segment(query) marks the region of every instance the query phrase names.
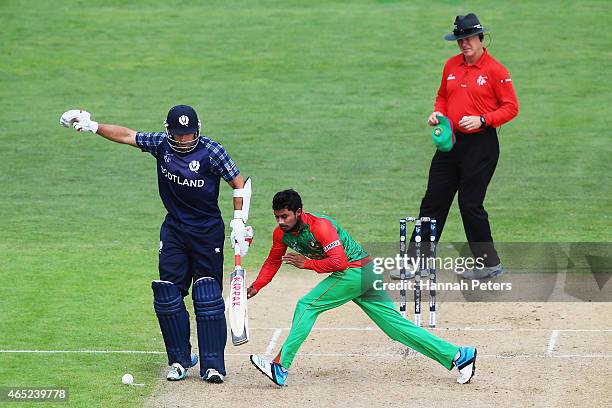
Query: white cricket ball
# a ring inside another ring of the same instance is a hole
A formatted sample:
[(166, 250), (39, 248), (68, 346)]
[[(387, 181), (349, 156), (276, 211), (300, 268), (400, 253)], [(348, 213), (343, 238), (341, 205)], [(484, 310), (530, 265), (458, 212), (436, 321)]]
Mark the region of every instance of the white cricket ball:
[(124, 374), (121, 379), (123, 384), (129, 385), (133, 383), (134, 379), (132, 375), (128, 373), (129, 374)]

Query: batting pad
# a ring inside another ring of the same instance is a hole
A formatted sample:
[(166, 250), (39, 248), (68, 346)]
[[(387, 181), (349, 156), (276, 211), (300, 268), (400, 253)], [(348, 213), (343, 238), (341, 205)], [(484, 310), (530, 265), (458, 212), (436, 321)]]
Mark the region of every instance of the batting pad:
[(168, 357), (168, 364), (179, 363), (185, 368), (191, 367), (191, 357), (190, 330), (189, 315), (187, 311), (181, 294), (179, 290), (172, 282), (156, 280), (152, 282), (152, 287), (154, 299), (154, 307), (163, 337)]
[(200, 374), (203, 378), (208, 368), (213, 368), (223, 375), (226, 375), (224, 360), (224, 353), (227, 337), (227, 330), (225, 312), (225, 303), (221, 293), (221, 289), (218, 282), (214, 279), (209, 277), (204, 277), (199, 279), (194, 283), (192, 292), (197, 326), (199, 348), (200, 364)]

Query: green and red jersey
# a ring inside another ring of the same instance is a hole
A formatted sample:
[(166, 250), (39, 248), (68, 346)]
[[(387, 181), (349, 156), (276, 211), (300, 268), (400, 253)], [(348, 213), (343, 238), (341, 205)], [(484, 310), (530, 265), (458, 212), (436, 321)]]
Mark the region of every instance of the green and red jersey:
[(356, 241), (333, 219), (324, 215), (313, 213), (302, 213), (302, 226), (298, 232), (285, 232), (277, 226), (273, 233), (272, 247), (269, 254), (252, 286), (258, 291), (269, 283), (278, 271), (282, 263), (282, 258), (285, 254), (288, 247), (308, 258), (305, 262), (304, 267), (320, 273), (330, 273), (356, 267), (360, 267), (367, 262), (368, 255)]

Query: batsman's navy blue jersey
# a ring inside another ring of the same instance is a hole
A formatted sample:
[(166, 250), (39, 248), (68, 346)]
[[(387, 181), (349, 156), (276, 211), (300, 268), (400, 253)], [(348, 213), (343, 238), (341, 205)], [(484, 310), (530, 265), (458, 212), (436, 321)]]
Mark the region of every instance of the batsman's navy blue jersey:
[(142, 151), (151, 153), (157, 159), (157, 166), (159, 193), (163, 203), (170, 216), (176, 221), (197, 228), (209, 228), (217, 223), (223, 223), (218, 205), (220, 177), (229, 182), (239, 174), (239, 170), (222, 145), (202, 135), (195, 149), (187, 153), (179, 153), (172, 149), (168, 143), (166, 132), (137, 132), (135, 141)]

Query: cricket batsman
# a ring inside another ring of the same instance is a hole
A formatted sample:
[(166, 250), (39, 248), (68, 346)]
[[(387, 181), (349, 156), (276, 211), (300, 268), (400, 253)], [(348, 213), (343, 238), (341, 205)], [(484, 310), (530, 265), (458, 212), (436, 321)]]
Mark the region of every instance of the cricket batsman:
[[(291, 189), (278, 192), (274, 197), (272, 205), (277, 224), (273, 234), (272, 248), (256, 279), (248, 289), (248, 298), (253, 297), (272, 280), (283, 262), (301, 269), (309, 269), (328, 276), (297, 302), (290, 331), (276, 358), (272, 362), (253, 354), (250, 358), (253, 365), (278, 386), (285, 386), (289, 369), (299, 348), (309, 334), (318, 316), (323, 312), (353, 301), (391, 338), (440, 363), (449, 370), (456, 366), (460, 374), (456, 381), (462, 384), (468, 383), (474, 375), (477, 350), (473, 347), (458, 347), (439, 338), (402, 317), (387, 293), (372, 287), (375, 277), (371, 260), (361, 246), (334, 220), (327, 216), (303, 211), (301, 196)], [(286, 253), (288, 246), (298, 253)]]
[(159, 279), (152, 282), (154, 305), (167, 352), (169, 369), (167, 379), (171, 381), (183, 380), (187, 375), (187, 370), (197, 364), (199, 357), (191, 352), (189, 314), (183, 301), (193, 283), (192, 293), (196, 322), (200, 364), (200, 376), (207, 382), (222, 383), (226, 374), (224, 356), (227, 334), (224, 301), (222, 297), (224, 224), (218, 204), (220, 180), (224, 180), (233, 188), (234, 218), (230, 223), (232, 248), (237, 244), (243, 257), (248, 251), (248, 238), (252, 238), (252, 228), (245, 225), (248, 218), (251, 193), (250, 180), (244, 180), (238, 168), (222, 145), (200, 133), (201, 125), (197, 113), (191, 106), (177, 105), (170, 109), (164, 122), (165, 132), (138, 132), (126, 127), (93, 121), (89, 112), (76, 109), (65, 112), (60, 119), (60, 124), (83, 132), (88, 131), (114, 142), (132, 146), (152, 155), (156, 160), (159, 194), (167, 212), (160, 230), (159, 257)]

